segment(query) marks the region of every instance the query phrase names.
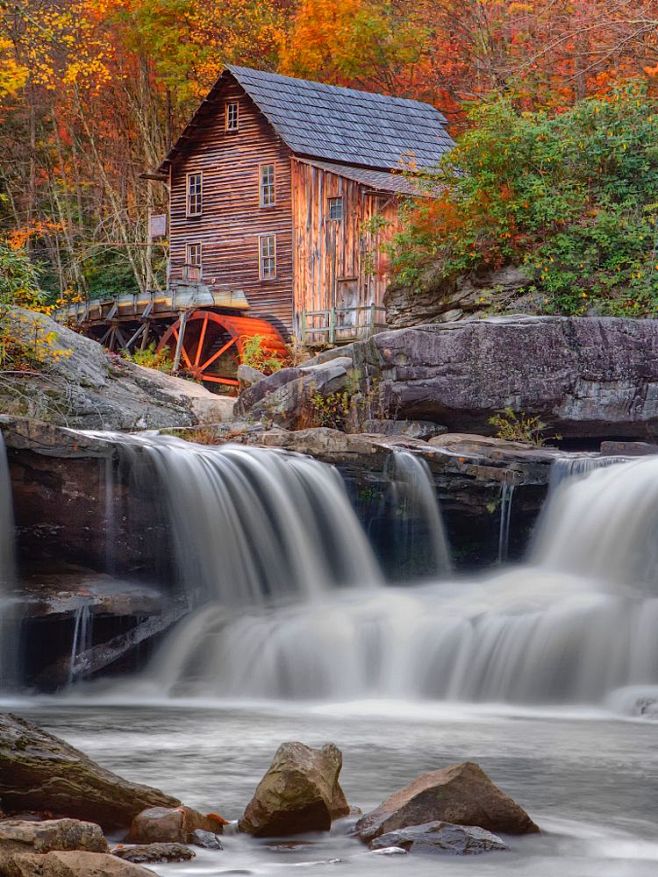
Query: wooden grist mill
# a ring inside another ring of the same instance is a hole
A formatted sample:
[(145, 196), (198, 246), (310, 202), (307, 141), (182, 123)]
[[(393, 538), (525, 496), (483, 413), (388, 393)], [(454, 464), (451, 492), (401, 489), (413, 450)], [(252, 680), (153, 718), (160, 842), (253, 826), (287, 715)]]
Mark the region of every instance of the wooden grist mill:
[(169, 348), (175, 373), (201, 381), (211, 389), (238, 388), (237, 367), (249, 339), (259, 337), (264, 352), (284, 355), (286, 351), (285, 341), (278, 329), (266, 319), (244, 315), (249, 305), (242, 293), (212, 291), (201, 285), (179, 285), (165, 292), (150, 292), (126, 295), (110, 299), (94, 300), (69, 306), (56, 313), (56, 318), (99, 342), (112, 352), (133, 352), (154, 345), (158, 351)]

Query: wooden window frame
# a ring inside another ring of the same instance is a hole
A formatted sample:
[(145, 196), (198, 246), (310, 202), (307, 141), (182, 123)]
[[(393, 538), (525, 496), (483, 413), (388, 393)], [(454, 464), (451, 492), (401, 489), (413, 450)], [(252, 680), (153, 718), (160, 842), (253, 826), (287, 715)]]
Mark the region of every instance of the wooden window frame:
[[(268, 281), (275, 280), (277, 276), (277, 238), (276, 233), (263, 233), (258, 236), (259, 268), (259, 279), (262, 281)], [(264, 256), (263, 247), (265, 239), (270, 239), (273, 243), (273, 253)], [(271, 274), (265, 274), (264, 263), (266, 259), (272, 262), (273, 269)]]
[[(186, 217), (189, 218), (201, 217), (203, 213), (203, 172), (199, 171), (186, 173), (186, 189), (185, 193), (186, 205)], [(191, 194), (190, 187), (191, 179), (198, 176), (199, 180), (199, 189), (198, 193), (195, 193), (195, 197), (198, 197), (198, 211), (191, 211)]]
[[(276, 206), (276, 171), (274, 162), (259, 164), (259, 205), (262, 209)], [(265, 170), (271, 168), (272, 173), (271, 182), (266, 182), (264, 178)], [(271, 193), (271, 201), (265, 201), (265, 191)]]
[[(334, 197), (328, 197), (328, 216), (331, 221), (342, 222), (344, 218), (344, 199), (342, 195)], [(339, 215), (334, 215), (334, 208), (339, 206)]]
[[(187, 242), (185, 246), (185, 273), (189, 274), (189, 268), (198, 268), (199, 280), (201, 280), (203, 273), (203, 243), (200, 241), (195, 241), (191, 242)], [(193, 260), (191, 252), (194, 247), (198, 247), (198, 262)], [(190, 279), (189, 277), (185, 279)]]
[[(229, 101), (226, 103), (225, 116), (225, 130), (228, 132), (234, 132), (239, 131), (239, 101)], [(235, 119), (232, 118), (232, 112), (233, 108), (235, 112)]]

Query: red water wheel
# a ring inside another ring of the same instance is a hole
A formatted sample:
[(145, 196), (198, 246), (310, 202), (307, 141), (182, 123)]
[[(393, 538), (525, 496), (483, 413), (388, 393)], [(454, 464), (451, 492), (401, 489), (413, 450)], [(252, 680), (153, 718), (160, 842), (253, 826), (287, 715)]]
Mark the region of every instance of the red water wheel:
[(234, 387), (238, 386), (236, 371), (242, 355), (245, 341), (251, 337), (258, 336), (262, 338), (262, 345), (268, 352), (284, 354), (286, 350), (285, 343), (277, 330), (265, 320), (221, 314), (211, 311), (197, 310), (183, 316), (166, 330), (159, 343), (158, 350), (168, 347), (175, 362), (176, 350), (180, 350), (179, 371), (199, 381)]

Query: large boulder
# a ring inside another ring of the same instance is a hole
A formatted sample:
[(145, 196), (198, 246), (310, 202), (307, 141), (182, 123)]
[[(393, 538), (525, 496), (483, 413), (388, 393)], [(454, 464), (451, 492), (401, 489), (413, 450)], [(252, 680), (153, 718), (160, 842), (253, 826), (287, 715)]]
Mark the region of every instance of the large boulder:
[(54, 850), (63, 851), (77, 850), (91, 852), (107, 852), (108, 844), (99, 825), (74, 819), (60, 819), (39, 821), (16, 819), (0, 819), (0, 854), (8, 851), (17, 852), (26, 852), (47, 853)]
[(606, 318), (510, 317), (384, 332), (361, 344), (355, 365), (364, 373), (375, 374), (388, 389), (388, 403), (399, 417), (430, 419), (446, 425), (452, 432), (494, 433), (490, 418), (506, 409), (540, 418), (547, 426), (547, 435), (558, 434), (565, 438), (644, 438), (658, 428), (658, 321)]
[(109, 854), (74, 851), (54, 851), (46, 854), (16, 854), (0, 860), (0, 877), (156, 877), (155, 872)]
[(144, 368), (108, 352), (98, 343), (66, 328), (43, 314), (15, 309), (7, 317), (11, 332), (33, 347), (36, 336), (41, 364), (34, 372), (7, 373), (0, 389), (0, 408), (4, 413), (47, 421), (65, 426), (87, 429), (132, 430), (219, 422), (232, 417), (233, 400), (213, 394), (200, 385), (156, 370)]
[(132, 820), (140, 811), (152, 806), (179, 807), (180, 801), (156, 789), (132, 783), (101, 767), (75, 748), (24, 719), (8, 714), (0, 714), (0, 799), (7, 812), (36, 811), (47, 811), (58, 816), (92, 820), (107, 829), (129, 826)]
[(475, 432), (491, 436), (497, 431), (490, 419), (508, 408), (516, 413), (538, 418), (546, 424), (545, 437), (584, 438), (644, 439), (658, 429), (658, 321), (616, 318), (584, 318), (512, 316), (462, 322), (452, 322), (384, 332), (352, 345), (348, 357), (340, 349), (320, 365), (329, 372), (333, 362), (343, 375), (319, 385), (311, 379), (312, 372), (295, 369), (261, 381), (240, 399), (240, 416), (268, 420), (278, 426), (298, 428), (303, 423), (311, 392), (326, 395), (341, 387), (356, 391), (365, 410), (376, 395), (377, 418), (425, 420), (445, 425), (452, 432)]
[(497, 787), (482, 769), (475, 763), (468, 762), (421, 775), (406, 787), (394, 793), (374, 810), (358, 821), (356, 831), (361, 839), (367, 842), (388, 833), (431, 822), (447, 822), (459, 825), (478, 826), (489, 831), (515, 835), (538, 832), (538, 828), (525, 811), (514, 801)]
[(228, 824), (226, 820), (215, 814), (206, 816), (188, 807), (167, 808), (163, 807), (152, 807), (142, 811), (133, 819), (127, 839), (129, 843), (145, 844), (162, 843), (192, 843), (197, 831), (208, 832), (214, 834), (222, 833), (224, 825)]
[(450, 823), (438, 821), (385, 833), (371, 841), (369, 847), (372, 851), (394, 848), (400, 848), (410, 852), (415, 852), (448, 855), (476, 855), (493, 851), (502, 851), (508, 848), (501, 838), (491, 832), (476, 826), (457, 825)]
[(317, 750), (298, 742), (283, 743), (277, 751), (270, 767), (258, 786), (239, 823), (239, 830), (258, 837), (288, 836), (311, 831), (326, 831), (330, 829), (332, 820), (349, 814), (350, 809), (339, 783), (339, 775), (342, 765), (342, 754), (336, 746), (328, 744)]

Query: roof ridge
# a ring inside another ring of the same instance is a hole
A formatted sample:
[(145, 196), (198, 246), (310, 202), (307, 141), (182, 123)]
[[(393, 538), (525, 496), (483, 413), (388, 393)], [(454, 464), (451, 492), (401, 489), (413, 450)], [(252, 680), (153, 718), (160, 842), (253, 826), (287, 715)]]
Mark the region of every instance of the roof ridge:
[(383, 99), (401, 105), (408, 105), (431, 108), (445, 119), (440, 111), (432, 104), (426, 101), (420, 101), (415, 99), (386, 94), (381, 92), (336, 85), (323, 82), (261, 69), (248, 67), (239, 65), (227, 64), (224, 69), (229, 71), (235, 75), (240, 73), (255, 74), (264, 78), (269, 78), (281, 80), (323, 89), (333, 93), (340, 92), (352, 97), (356, 95)]

